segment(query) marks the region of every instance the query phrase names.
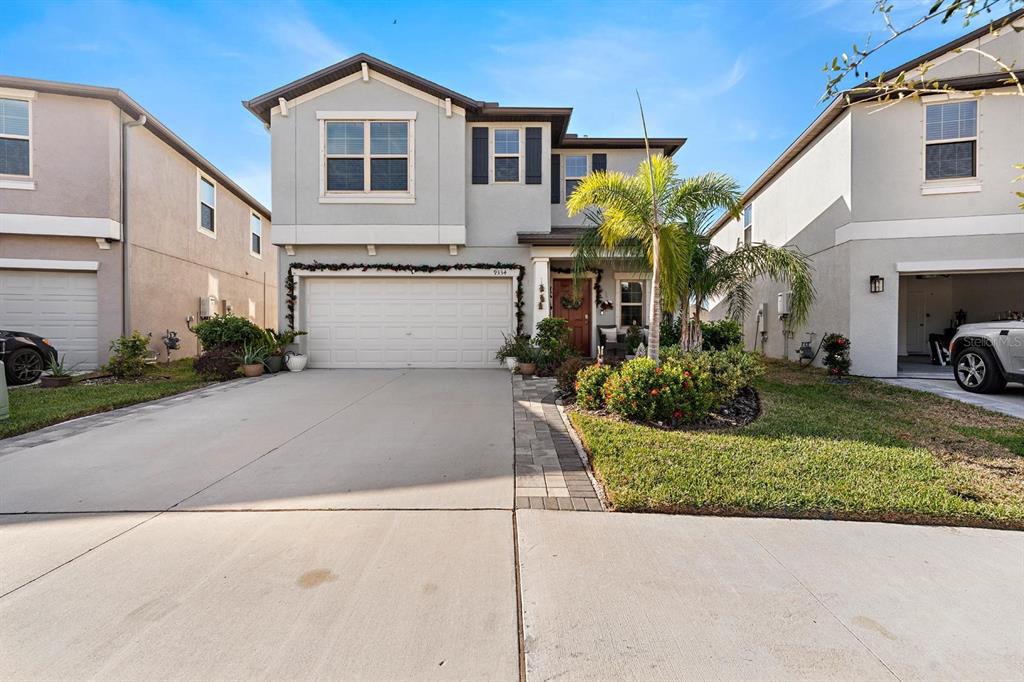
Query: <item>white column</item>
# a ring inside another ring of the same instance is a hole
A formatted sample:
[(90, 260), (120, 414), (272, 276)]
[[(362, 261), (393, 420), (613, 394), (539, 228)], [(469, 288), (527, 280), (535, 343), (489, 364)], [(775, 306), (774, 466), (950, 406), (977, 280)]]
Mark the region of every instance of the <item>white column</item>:
[(533, 286), (532, 307), (534, 327), (541, 321), (550, 316), (551, 304), (551, 290), (549, 258), (543, 257), (533, 257), (532, 261), (533, 265)]

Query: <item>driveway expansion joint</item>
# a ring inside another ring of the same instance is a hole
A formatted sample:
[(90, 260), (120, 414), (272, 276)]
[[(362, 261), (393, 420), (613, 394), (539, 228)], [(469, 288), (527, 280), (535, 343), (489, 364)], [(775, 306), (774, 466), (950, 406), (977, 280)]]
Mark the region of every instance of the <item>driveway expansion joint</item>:
[(554, 378), (526, 378), (514, 374), (513, 381), (515, 448), (516, 509), (543, 509), (555, 511), (603, 511), (604, 507), (586, 465), (580, 456), (556, 402), (557, 396)]

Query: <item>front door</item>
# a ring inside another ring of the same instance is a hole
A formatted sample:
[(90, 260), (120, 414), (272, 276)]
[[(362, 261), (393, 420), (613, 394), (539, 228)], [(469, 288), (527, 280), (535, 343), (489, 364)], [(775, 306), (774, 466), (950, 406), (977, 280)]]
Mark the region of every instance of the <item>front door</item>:
[(553, 316), (567, 321), (571, 332), (571, 337), (570, 341), (575, 350), (584, 356), (589, 356), (591, 352), (591, 323), (590, 316), (592, 308), (592, 286), (589, 279), (579, 281), (578, 291), (574, 292), (572, 279), (566, 278), (557, 278), (553, 280), (552, 293), (552, 304)]

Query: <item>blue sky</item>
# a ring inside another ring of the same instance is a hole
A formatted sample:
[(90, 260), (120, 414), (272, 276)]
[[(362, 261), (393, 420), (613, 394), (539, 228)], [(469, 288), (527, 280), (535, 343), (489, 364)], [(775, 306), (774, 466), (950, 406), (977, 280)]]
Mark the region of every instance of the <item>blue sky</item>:
[[(640, 134), (634, 88), (642, 91), (651, 135), (690, 138), (675, 158), (686, 175), (713, 169), (730, 173), (745, 187), (807, 126), (823, 106), (818, 102), (825, 83), (821, 65), (870, 33), (880, 39), (884, 26), (869, 0), (718, 0), (711, 2), (506, 2), (502, 3), (322, 2), (14, 2), (6, 5), (0, 32), (0, 73), (121, 88), (262, 201), (270, 205), (269, 134), (239, 103), (358, 52), (366, 52), (469, 96), (509, 105), (574, 106), (570, 132), (595, 136)], [(947, 26), (925, 26), (880, 53), (871, 70), (897, 65), (966, 31), (955, 21)], [(925, 11), (932, 0), (895, 0), (897, 20)]]

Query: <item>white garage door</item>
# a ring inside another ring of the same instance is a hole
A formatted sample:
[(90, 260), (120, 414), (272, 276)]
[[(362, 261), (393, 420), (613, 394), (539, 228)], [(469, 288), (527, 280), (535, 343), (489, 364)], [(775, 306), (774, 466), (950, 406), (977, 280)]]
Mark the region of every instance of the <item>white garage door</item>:
[(310, 277), (305, 284), (307, 345), (311, 367), (495, 367), (494, 354), (512, 328), (513, 312), (510, 278), (418, 277)]
[(34, 333), (49, 339), (65, 360), (67, 367), (75, 366), (76, 370), (95, 369), (98, 362), (98, 323), (96, 274), (92, 272), (74, 272), (19, 270), (0, 270), (0, 328)]

